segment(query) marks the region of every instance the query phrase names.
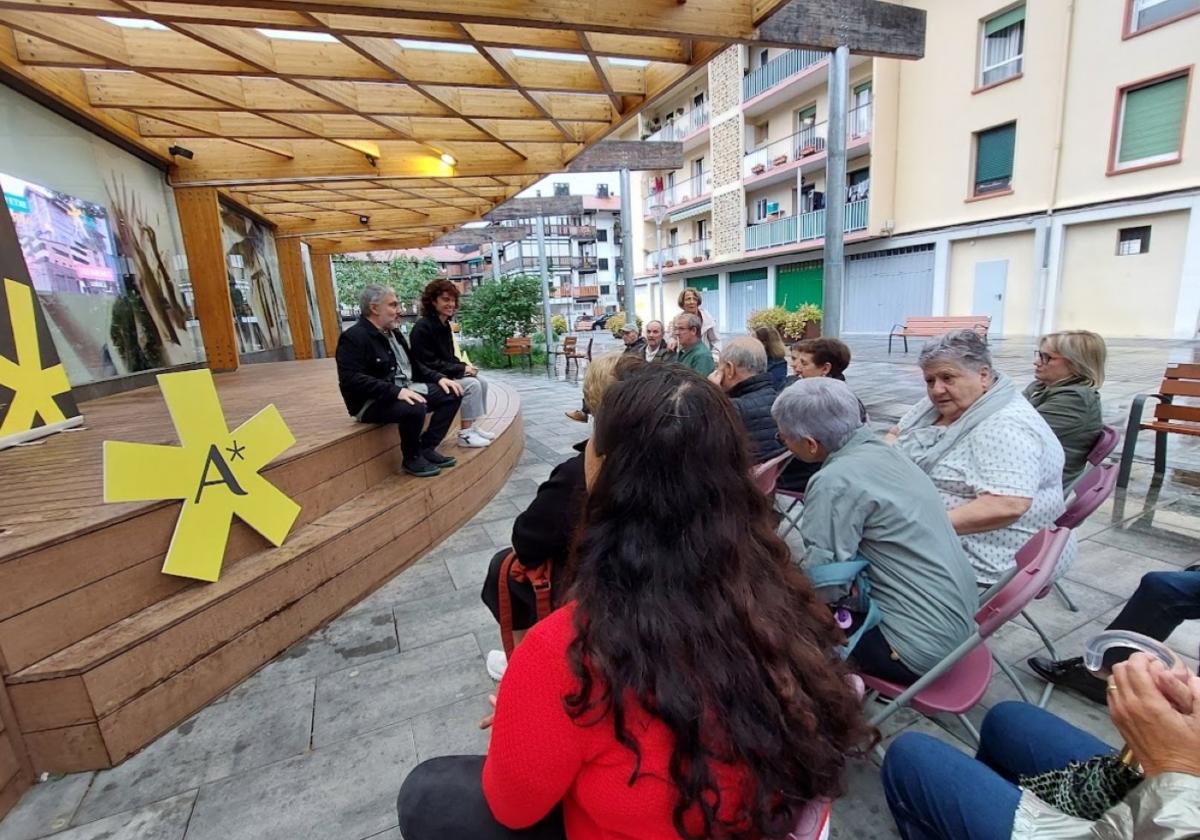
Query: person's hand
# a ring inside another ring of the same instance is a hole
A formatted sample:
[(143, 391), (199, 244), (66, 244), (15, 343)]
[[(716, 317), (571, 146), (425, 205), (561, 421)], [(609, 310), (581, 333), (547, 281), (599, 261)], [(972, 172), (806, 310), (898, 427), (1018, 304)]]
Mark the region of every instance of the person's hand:
[(443, 377), (436, 382), (440, 388), (447, 394), (454, 394), (461, 397), (463, 394), (462, 386), (455, 380)]
[(475, 366), (468, 364), (465, 369), (465, 375), (474, 377), (478, 375), (478, 370)]
[(400, 400), (410, 404), (424, 404), (426, 401), (422, 395), (408, 388), (402, 388), (397, 397)]
[(673, 337), (666, 338), (666, 346), (669, 352), (674, 352), (677, 350), (678, 344), (677, 340)]
[[(1129, 660), (1114, 665), (1109, 683), (1108, 703), (1112, 721), (1125, 739), (1148, 778), (1166, 772), (1178, 772), (1200, 777), (1200, 677), (1188, 674), (1186, 686), (1178, 675), (1168, 672), (1161, 662), (1145, 654), (1135, 653)], [(1168, 681), (1178, 682), (1179, 686), (1171, 686)]]
[(487, 696), (492, 707), (493, 711), (480, 720), (479, 727), (481, 730), (485, 730), (491, 727), (494, 721), (495, 715), (495, 708), (497, 699), (495, 694)]

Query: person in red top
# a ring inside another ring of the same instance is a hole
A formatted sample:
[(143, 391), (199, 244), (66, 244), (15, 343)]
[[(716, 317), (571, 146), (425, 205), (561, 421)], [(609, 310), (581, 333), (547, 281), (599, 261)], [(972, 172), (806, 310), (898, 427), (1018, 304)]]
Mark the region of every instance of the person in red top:
[[(784, 837), (796, 827), (798, 814), (811, 800), (836, 797), (842, 790), (845, 756), (868, 745), (872, 736), (834, 647), (844, 639), (774, 530), (768, 500), (753, 486), (746, 438), (729, 399), (702, 377), (677, 365), (646, 365), (609, 387), (587, 453), (585, 523), (566, 573), (567, 602), (532, 628), (513, 655), (499, 689), (488, 755), (433, 758), (414, 769), (399, 791), (399, 827), (406, 840), (510, 840), (673, 840), (681, 838), (748, 839)], [(693, 468), (697, 451), (706, 453), (703, 470)]]

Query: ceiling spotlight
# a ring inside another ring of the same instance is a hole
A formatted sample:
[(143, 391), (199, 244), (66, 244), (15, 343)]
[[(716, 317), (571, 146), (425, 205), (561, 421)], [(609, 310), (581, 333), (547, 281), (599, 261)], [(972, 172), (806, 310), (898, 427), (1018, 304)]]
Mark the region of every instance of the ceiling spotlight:
[(358, 218), (360, 224), (364, 225), (368, 225), (370, 221), (369, 216), (364, 215), (360, 215)]
[(455, 158), (448, 153), (443, 153), (440, 157), (442, 162), (449, 166), (455, 166), (457, 162)]
[(173, 145), (168, 148), (169, 155), (183, 157), (190, 160), (194, 158), (194, 154), (191, 150), (181, 146)]

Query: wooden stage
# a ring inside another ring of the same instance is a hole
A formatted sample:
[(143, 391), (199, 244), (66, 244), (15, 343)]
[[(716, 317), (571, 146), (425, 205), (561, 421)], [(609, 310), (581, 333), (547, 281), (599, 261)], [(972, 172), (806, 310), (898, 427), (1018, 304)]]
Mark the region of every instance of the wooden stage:
[(397, 429), (359, 424), (348, 417), (338, 392), (332, 359), (252, 365), (215, 378), (230, 429), (274, 402), (298, 441), (262, 474), (303, 507), (287, 542), (277, 549), (237, 519), (230, 533), (221, 580), (208, 585), (160, 573), (180, 502), (106, 503), (102, 502), (101, 445), (105, 439), (170, 444), (178, 442), (157, 386), (81, 404), (86, 427), (0, 453), (0, 672), (0, 815), (28, 781), (29, 772), (99, 769), (118, 763), (261, 667), (282, 651), (377, 588), (475, 514), (505, 482), (524, 448), (518, 396), (502, 384), (491, 383), (488, 428), (500, 435), (488, 449), (452, 449), (460, 465), (431, 480), (400, 474)]

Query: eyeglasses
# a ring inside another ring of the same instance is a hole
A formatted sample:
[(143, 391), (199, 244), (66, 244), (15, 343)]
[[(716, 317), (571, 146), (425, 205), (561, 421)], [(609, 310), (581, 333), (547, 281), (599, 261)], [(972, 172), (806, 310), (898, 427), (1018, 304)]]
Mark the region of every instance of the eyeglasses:
[(1034, 351), (1034, 361), (1043, 365), (1048, 364), (1055, 359), (1062, 357), (1056, 355), (1047, 353), (1040, 351)]

